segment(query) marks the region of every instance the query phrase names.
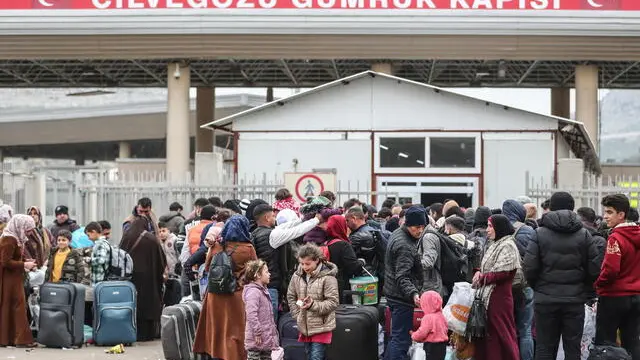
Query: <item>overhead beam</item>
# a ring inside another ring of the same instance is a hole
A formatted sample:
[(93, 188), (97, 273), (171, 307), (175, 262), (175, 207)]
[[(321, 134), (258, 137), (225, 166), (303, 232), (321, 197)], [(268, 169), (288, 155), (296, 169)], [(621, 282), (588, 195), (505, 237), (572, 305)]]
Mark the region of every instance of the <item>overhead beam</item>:
[(336, 79), (340, 79), (342, 77), (339, 70), (336, 62), (335, 59), (330, 59), (331, 63), (334, 73), (334, 75)]
[(210, 81), (203, 76), (195, 67), (191, 66), (190, 69), (193, 74), (197, 77), (206, 85), (210, 85)]
[(165, 80), (155, 73), (147, 68), (147, 67), (141, 64), (137, 61), (135, 60), (131, 60), (132, 63), (137, 67), (148, 75), (150, 76), (160, 84), (165, 84), (166, 82)]
[(518, 85), (521, 85), (528, 76), (532, 73), (539, 63), (539, 60), (536, 60), (531, 63), (531, 64), (519, 79), (517, 82)]
[(234, 59), (228, 59), (229, 62), (239, 69), (239, 71), (242, 76), (246, 81), (250, 83), (254, 83), (254, 79), (253, 81), (252, 79), (242, 67), (243, 66)]
[(28, 84), (33, 85), (33, 81), (25, 77), (10, 70), (4, 69), (5, 68), (0, 68), (0, 71), (17, 79)]
[(287, 60), (281, 59), (279, 61), (283, 68), (284, 73), (290, 78), (293, 83), (297, 86), (299, 85), (297, 80), (286, 61)]
[(609, 86), (627, 73), (635, 67), (640, 64), (640, 62), (639, 61), (632, 63), (632, 64), (620, 72), (606, 83), (605, 86), (605, 87), (609, 87)]
[[(572, 71), (570, 75), (561, 81), (560, 87), (565, 87), (565, 86), (569, 81), (575, 77), (576, 70), (576, 66), (574, 66)], [(588, 65), (589, 61), (585, 61), (580, 64), (584, 65)]]
[(76, 85), (77, 81), (71, 77), (63, 73), (51, 68), (50, 67), (43, 64), (38, 61), (34, 60), (29, 60), (31, 63), (55, 75), (65, 80), (71, 84)]

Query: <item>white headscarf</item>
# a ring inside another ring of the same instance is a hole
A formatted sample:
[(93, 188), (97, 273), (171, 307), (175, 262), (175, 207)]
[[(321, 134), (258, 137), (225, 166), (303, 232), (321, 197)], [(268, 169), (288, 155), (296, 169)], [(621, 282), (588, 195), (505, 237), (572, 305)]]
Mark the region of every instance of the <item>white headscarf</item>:
[(298, 214), (294, 211), (290, 209), (286, 209), (279, 211), (276, 217), (276, 221), (278, 225), (281, 225), (295, 220), (299, 220), (299, 218)]
[(28, 240), (26, 233), (31, 230), (35, 229), (36, 225), (34, 220), (31, 216), (23, 214), (15, 214), (9, 221), (6, 227), (3, 232), (2, 236), (10, 236), (16, 238), (21, 247)]
[(8, 223), (11, 218), (13, 214), (13, 210), (11, 206), (7, 204), (3, 204), (1, 205), (0, 206), (0, 223)]

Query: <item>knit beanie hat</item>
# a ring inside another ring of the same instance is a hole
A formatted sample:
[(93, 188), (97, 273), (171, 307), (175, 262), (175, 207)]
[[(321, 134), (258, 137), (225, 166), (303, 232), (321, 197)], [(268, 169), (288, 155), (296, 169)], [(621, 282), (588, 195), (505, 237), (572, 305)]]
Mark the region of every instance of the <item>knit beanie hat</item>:
[(426, 212), (424, 208), (416, 206), (413, 206), (406, 210), (405, 215), (405, 224), (407, 227), (414, 226), (426, 226), (427, 224), (426, 216)]
[(575, 202), (573, 197), (569, 193), (565, 192), (556, 192), (551, 196), (550, 201), (550, 210), (553, 211), (564, 210), (568, 210), (573, 211), (575, 207)]
[(247, 209), (251, 203), (251, 201), (247, 199), (242, 199), (239, 205), (239, 208), (244, 212), (246, 212)]
[(487, 227), (489, 218), (492, 214), (491, 209), (485, 206), (481, 206), (476, 209), (474, 216), (474, 227)]

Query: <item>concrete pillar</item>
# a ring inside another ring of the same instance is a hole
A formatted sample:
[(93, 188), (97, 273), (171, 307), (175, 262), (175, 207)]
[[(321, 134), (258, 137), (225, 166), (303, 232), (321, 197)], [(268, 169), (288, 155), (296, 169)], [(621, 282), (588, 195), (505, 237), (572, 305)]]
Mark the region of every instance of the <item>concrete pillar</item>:
[(167, 83), (168, 89), (167, 118), (166, 164), (166, 174), (168, 179), (173, 182), (181, 182), (185, 180), (190, 167), (190, 134), (189, 130), (190, 100), (189, 96), (190, 82), (190, 70), (188, 66), (180, 65), (176, 62), (168, 65)]
[(215, 110), (215, 88), (209, 87), (208, 88), (202, 87), (197, 87), (196, 112), (196, 119), (197, 117), (196, 126), (196, 152), (213, 152), (213, 132), (209, 129), (204, 129), (199, 126), (209, 123), (214, 120)]
[(551, 88), (551, 115), (566, 118), (570, 118), (570, 88)]
[(118, 158), (123, 159), (130, 158), (131, 156), (131, 144), (128, 142), (123, 141), (119, 143), (119, 154)]
[(274, 99), (274, 91), (273, 87), (267, 87), (266, 96), (266, 102), (272, 102)]
[(597, 153), (599, 153), (599, 123), (598, 74), (599, 70), (597, 66), (593, 65), (576, 65), (575, 79), (576, 99), (576, 120), (583, 122), (586, 129), (595, 147)]
[(392, 64), (390, 63), (375, 63), (371, 65), (371, 70), (375, 72), (384, 73), (384, 74), (393, 75)]

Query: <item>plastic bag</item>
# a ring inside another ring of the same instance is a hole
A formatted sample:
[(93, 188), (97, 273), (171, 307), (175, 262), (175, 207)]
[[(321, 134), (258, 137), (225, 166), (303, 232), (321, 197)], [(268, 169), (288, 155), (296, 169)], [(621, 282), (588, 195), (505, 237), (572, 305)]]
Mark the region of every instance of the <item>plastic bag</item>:
[[(592, 344), (595, 337), (596, 325), (597, 303), (591, 306), (585, 305), (585, 316), (584, 320), (583, 333), (580, 344), (581, 348), (581, 360), (586, 360), (589, 358), (590, 350)], [(556, 360), (564, 360), (565, 356), (563, 348), (562, 338), (561, 336), (557, 355)]]
[(470, 309), (474, 300), (475, 290), (471, 288), (471, 284), (464, 282), (459, 282), (454, 284), (453, 291), (446, 306), (444, 307), (443, 311), (449, 330), (459, 334), (464, 335), (465, 333), (467, 323)]
[(28, 274), (29, 278), (29, 284), (31, 288), (38, 286), (42, 286), (45, 281), (46, 270), (48, 270), (44, 266), (34, 271), (30, 271)]
[(271, 351), (271, 359), (274, 360), (284, 360), (284, 349), (281, 347), (279, 347)]
[(426, 354), (424, 350), (424, 346), (422, 343), (418, 343), (414, 342), (410, 348), (408, 353), (410, 360), (426, 360)]

